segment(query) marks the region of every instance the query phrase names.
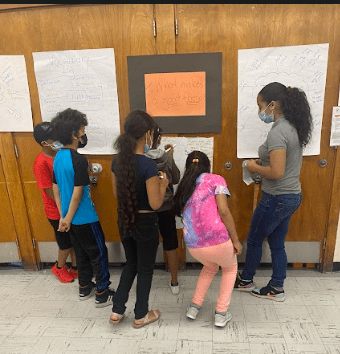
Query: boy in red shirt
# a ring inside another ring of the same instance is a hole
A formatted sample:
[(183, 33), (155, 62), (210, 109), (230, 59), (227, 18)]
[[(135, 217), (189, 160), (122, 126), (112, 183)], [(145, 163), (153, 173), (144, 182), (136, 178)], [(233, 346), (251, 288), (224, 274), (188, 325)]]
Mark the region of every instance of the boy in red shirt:
[[(63, 283), (67, 283), (71, 282), (78, 277), (78, 273), (76, 265), (76, 256), (68, 232), (58, 232), (60, 215), (55, 201), (52, 189), (53, 163), (54, 157), (58, 149), (57, 145), (51, 138), (51, 131), (50, 122), (43, 122), (38, 124), (34, 127), (33, 136), (36, 141), (42, 148), (41, 152), (37, 155), (34, 165), (34, 175), (35, 173), (38, 188), (42, 190), (42, 195), (45, 213), (54, 230), (57, 243), (59, 248), (58, 253), (58, 258), (51, 270), (54, 275)], [(69, 271), (66, 266), (66, 261), (69, 255), (71, 256), (72, 265)]]

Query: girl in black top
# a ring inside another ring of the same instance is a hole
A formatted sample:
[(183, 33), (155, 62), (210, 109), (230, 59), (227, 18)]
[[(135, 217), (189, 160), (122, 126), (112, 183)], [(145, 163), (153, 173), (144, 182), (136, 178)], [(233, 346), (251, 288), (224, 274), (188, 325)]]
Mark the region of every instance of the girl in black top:
[(159, 239), (157, 209), (159, 209), (163, 202), (168, 181), (166, 174), (162, 172), (158, 172), (156, 162), (143, 155), (152, 147), (152, 142), (154, 122), (150, 115), (143, 111), (137, 110), (130, 113), (125, 120), (124, 131), (116, 140), (115, 145), (118, 152), (112, 162), (112, 178), (113, 192), (118, 201), (118, 222), (119, 230), (126, 257), (126, 263), (123, 269), (115, 296), (110, 323), (115, 324), (119, 323), (123, 317), (132, 284), (137, 274), (137, 297), (134, 311), (135, 315), (134, 328), (138, 328), (158, 320), (161, 314), (159, 310), (148, 310), (148, 302)]

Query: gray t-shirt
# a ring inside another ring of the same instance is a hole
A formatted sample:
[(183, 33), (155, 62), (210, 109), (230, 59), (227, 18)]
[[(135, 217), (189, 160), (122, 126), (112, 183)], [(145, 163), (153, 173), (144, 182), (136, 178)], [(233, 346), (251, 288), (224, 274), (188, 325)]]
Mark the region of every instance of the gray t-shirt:
[(282, 149), (286, 150), (286, 163), (284, 176), (280, 179), (272, 179), (262, 178), (262, 190), (267, 193), (274, 195), (285, 194), (297, 194), (301, 192), (301, 187), (299, 178), (302, 162), (302, 148), (300, 145), (296, 128), (291, 125), (282, 115), (274, 123), (270, 131), (269, 132), (265, 143), (260, 146), (258, 152), (263, 166), (270, 166), (270, 159), (269, 154), (271, 150)]

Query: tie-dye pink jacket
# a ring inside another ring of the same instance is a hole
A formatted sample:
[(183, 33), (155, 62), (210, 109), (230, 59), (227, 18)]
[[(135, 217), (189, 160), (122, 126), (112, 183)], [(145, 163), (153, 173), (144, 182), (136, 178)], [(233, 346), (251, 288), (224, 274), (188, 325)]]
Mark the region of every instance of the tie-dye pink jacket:
[(225, 194), (230, 198), (230, 194), (225, 179), (219, 175), (207, 173), (202, 173), (196, 180), (197, 184), (194, 192), (185, 206), (182, 217), (184, 225), (183, 230), (183, 236), (188, 248), (199, 248), (211, 246), (223, 243), (229, 240), (230, 237), (228, 232), (219, 215), (216, 202), (215, 195), (220, 194)]

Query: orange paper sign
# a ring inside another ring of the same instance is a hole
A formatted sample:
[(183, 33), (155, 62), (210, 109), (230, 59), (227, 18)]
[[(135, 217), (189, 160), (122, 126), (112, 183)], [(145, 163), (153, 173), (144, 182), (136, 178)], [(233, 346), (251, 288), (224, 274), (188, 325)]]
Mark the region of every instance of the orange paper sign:
[(144, 74), (145, 84), (146, 110), (151, 116), (202, 116), (206, 115), (206, 72), (180, 72), (178, 73), (162, 73)]

